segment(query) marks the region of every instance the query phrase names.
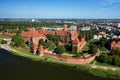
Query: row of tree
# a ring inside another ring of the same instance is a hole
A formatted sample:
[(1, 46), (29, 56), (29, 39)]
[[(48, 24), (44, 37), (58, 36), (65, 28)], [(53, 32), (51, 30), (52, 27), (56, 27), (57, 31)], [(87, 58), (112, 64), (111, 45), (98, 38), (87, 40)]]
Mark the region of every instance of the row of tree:
[[(41, 21), (37, 21), (33, 22), (29, 21), (0, 21), (0, 31), (2, 31), (7, 32), (5, 31), (9, 30), (13, 32), (17, 32), (15, 31), (17, 27), (18, 28), (23, 30), (27, 30), (28, 27), (33, 27), (37, 28), (45, 26), (45, 27), (52, 26), (62, 26), (65, 24), (63, 23), (57, 23), (53, 22)], [(70, 25), (72, 24), (67, 24)]]
[(106, 53), (101, 54), (98, 58), (97, 60), (100, 62), (105, 63), (111, 64), (114, 65), (120, 66), (120, 50), (118, 49), (113, 49), (109, 52), (111, 53), (104, 54)]
[(79, 36), (78, 37), (81, 41), (81, 38), (86, 37), (84, 38), (88, 41), (92, 39), (93, 39), (93, 35), (97, 34), (99, 32), (97, 30), (93, 29), (92, 30), (86, 31), (79, 30)]

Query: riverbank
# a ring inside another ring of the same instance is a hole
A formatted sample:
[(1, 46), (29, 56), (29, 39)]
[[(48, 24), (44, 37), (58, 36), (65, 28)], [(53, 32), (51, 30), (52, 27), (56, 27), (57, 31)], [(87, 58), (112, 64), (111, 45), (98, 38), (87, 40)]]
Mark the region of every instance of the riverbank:
[(4, 47), (2, 48), (9, 50), (10, 51), (15, 55), (25, 57), (31, 60), (36, 61), (40, 61), (40, 62), (49, 64), (53, 66), (62, 66), (60, 67), (64, 66), (74, 69), (78, 71), (86, 72), (92, 75), (97, 76), (104, 78), (107, 78), (115, 80), (120, 80), (120, 70), (114, 70), (116, 71), (103, 69), (98, 68), (98, 67), (94, 69), (89, 66), (91, 65), (85, 65), (71, 64), (61, 61), (53, 59), (49, 57), (42, 57), (35, 55), (28, 54), (21, 52), (18, 51), (11, 48), (6, 45), (5, 45), (1, 47)]

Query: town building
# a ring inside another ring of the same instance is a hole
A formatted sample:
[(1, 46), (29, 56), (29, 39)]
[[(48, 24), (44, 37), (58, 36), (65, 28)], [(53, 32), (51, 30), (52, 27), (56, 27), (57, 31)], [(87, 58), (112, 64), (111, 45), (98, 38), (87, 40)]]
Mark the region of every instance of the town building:
[(120, 39), (116, 38), (117, 39), (112, 39), (111, 42), (111, 49), (120, 49)]

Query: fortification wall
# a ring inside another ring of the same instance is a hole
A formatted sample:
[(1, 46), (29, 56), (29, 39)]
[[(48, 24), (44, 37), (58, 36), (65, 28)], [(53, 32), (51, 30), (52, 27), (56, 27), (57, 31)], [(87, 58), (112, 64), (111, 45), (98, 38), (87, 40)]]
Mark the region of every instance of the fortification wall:
[(69, 63), (78, 64), (88, 64), (94, 60), (96, 58), (97, 54), (97, 53), (89, 57), (85, 58), (78, 58), (65, 56), (54, 54), (44, 53), (44, 56), (49, 56), (56, 59), (64, 61)]

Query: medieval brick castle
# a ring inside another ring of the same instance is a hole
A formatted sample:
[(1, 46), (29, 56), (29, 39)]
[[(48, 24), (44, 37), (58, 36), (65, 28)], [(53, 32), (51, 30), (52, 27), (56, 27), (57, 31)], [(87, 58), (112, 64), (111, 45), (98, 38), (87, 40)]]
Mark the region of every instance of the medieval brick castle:
[(79, 34), (79, 31), (75, 30), (69, 30), (67, 29), (67, 25), (64, 25), (63, 29), (49, 30), (45, 30), (43, 26), (40, 30), (36, 30), (33, 28), (29, 28), (29, 31), (25, 32), (22, 32), (21, 35), (25, 40), (27, 42), (28, 42), (32, 41), (34, 44), (33, 48), (33, 52), (36, 53), (37, 49), (40, 53), (40, 50), (43, 50), (43, 48), (41, 45), (38, 49), (39, 40), (42, 39), (45, 41), (47, 40), (46, 36), (47, 34), (56, 35), (60, 36), (62, 40), (61, 43), (64, 43), (62, 44), (67, 43), (68, 43), (72, 45), (72, 51), (80, 52), (82, 48), (83, 48), (86, 43), (85, 37), (84, 39), (83, 37), (80, 41), (78, 38)]

